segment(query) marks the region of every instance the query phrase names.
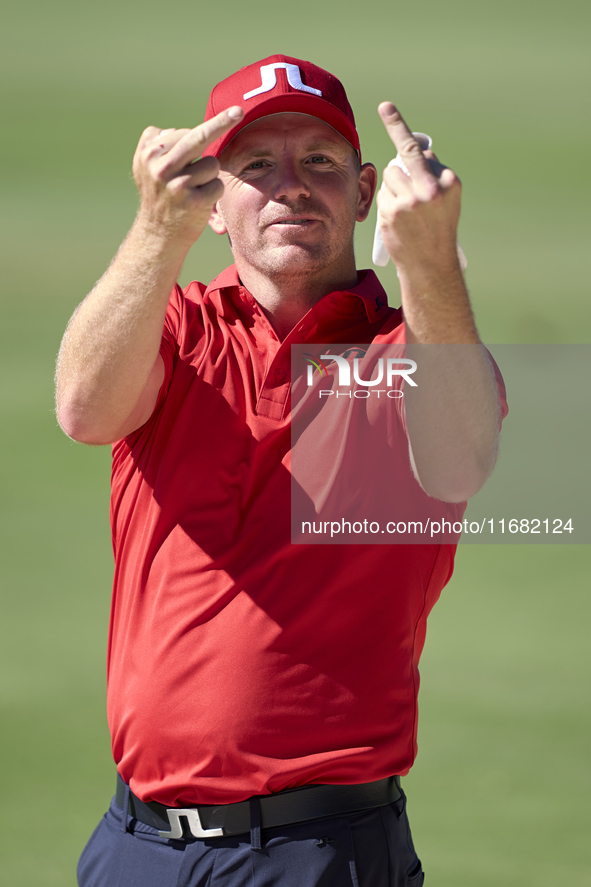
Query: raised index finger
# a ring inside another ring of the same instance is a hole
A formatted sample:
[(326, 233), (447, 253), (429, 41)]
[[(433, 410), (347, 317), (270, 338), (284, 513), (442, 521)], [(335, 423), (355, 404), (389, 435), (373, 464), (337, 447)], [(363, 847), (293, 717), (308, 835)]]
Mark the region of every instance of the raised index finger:
[(206, 147), (234, 126), (242, 119), (244, 112), (239, 106), (232, 106), (189, 131), (184, 137), (177, 142), (165, 156), (166, 170), (174, 174), (201, 156)]
[(398, 109), (390, 102), (383, 102), (378, 107), (378, 112), (395, 147), (410, 173), (429, 172), (429, 168), (418, 141), (408, 127)]

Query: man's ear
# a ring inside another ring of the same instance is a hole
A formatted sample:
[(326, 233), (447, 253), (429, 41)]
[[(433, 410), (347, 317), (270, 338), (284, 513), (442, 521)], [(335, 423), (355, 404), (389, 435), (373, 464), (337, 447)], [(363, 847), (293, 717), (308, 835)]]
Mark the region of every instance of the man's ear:
[(218, 203), (216, 203), (212, 210), (208, 223), (212, 230), (217, 234), (222, 235), (228, 232)]
[(366, 163), (362, 165), (359, 176), (359, 193), (356, 220), (360, 222), (365, 220), (369, 213), (375, 193), (377, 185), (377, 171), (375, 167), (372, 163)]

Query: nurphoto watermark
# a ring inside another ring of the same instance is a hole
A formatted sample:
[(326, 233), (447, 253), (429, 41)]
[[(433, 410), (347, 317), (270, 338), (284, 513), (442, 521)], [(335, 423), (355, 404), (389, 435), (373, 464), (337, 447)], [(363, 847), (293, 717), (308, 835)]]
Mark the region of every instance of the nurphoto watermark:
[(591, 476), (586, 445), (591, 433), (591, 345), (488, 345), (486, 352), (499, 401), (500, 445), (496, 466), (482, 489), (467, 502), (450, 502), (433, 498), (423, 490), (414, 463), (406, 417), (409, 398), (423, 398), (415, 403), (430, 403), (426, 390), (460, 390), (469, 383), (470, 349), (483, 348), (477, 345), (411, 345), (385, 342), (381, 344), (337, 343), (292, 346), (292, 456), (292, 543), (297, 544), (440, 544), (452, 543), (589, 544), (591, 540)]

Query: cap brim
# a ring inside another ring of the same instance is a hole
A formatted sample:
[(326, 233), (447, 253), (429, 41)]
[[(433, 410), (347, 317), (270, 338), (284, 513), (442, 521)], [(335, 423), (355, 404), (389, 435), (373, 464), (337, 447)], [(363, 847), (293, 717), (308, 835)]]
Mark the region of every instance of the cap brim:
[(308, 95), (284, 95), (272, 97), (248, 111), (238, 125), (227, 132), (219, 139), (209, 145), (202, 155), (219, 157), (227, 146), (240, 131), (253, 122), (264, 117), (283, 112), (303, 113), (315, 117), (328, 124), (350, 143), (359, 154), (359, 140), (357, 132), (345, 114), (341, 112), (332, 104), (319, 97)]

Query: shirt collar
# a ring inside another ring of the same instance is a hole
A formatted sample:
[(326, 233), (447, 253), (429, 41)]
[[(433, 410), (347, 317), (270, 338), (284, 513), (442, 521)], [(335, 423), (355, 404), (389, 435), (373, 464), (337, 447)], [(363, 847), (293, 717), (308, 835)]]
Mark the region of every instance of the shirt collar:
[(374, 322), (387, 315), (388, 303), (387, 295), (378, 278), (373, 270), (366, 269), (358, 271), (358, 284), (354, 287), (341, 292), (358, 297), (364, 304), (369, 321)]
[[(386, 317), (388, 313), (388, 304), (387, 295), (378, 278), (373, 270), (359, 270), (358, 275), (358, 282), (356, 286), (348, 289), (328, 294), (324, 299), (337, 299), (344, 308), (349, 300), (346, 296), (353, 296), (362, 301), (369, 321), (374, 322)], [(225, 289), (240, 287), (246, 292), (240, 281), (236, 265), (231, 265), (214, 278), (207, 288), (205, 294), (209, 294), (217, 290), (221, 291)], [(351, 302), (351, 308), (357, 303)]]

